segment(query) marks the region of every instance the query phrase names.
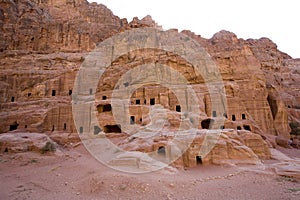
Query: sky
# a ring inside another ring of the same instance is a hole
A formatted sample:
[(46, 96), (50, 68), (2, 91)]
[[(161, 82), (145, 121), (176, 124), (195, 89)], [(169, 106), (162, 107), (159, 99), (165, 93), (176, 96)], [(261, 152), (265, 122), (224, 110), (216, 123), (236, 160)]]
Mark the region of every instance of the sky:
[(113, 13), (121, 18), (127, 18), (129, 23), (136, 15), (140, 20), (147, 15), (151, 15), (154, 20), (166, 30), (172, 28), (176, 28), (180, 31), (186, 29), (196, 33), (207, 39), (212, 37), (217, 32), (221, 30), (225, 30), (233, 32), (240, 38), (247, 39), (249, 38), (258, 39), (262, 37), (267, 37), (277, 44), (278, 49), (288, 54), (294, 58), (300, 58), (300, 0), (207, 0), (125, 0), (89, 0), (87, 1), (100, 3), (106, 5)]

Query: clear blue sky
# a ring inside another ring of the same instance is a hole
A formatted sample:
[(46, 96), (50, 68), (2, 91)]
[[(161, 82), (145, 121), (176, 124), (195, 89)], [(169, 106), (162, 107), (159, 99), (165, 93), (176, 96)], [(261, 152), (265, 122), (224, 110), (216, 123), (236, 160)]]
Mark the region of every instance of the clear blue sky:
[(296, 0), (214, 0), (146, 0), (89, 0), (87, 1), (101, 3), (107, 6), (113, 13), (121, 18), (127, 18), (130, 22), (135, 15), (141, 19), (147, 15), (151, 15), (154, 20), (165, 29), (174, 28), (178, 28), (179, 30), (188, 29), (205, 38), (211, 38), (213, 34), (223, 29), (233, 32), (240, 38), (248, 39), (249, 38), (257, 39), (263, 37), (267, 37), (277, 44), (279, 49), (284, 52), (295, 58), (300, 58), (300, 1)]

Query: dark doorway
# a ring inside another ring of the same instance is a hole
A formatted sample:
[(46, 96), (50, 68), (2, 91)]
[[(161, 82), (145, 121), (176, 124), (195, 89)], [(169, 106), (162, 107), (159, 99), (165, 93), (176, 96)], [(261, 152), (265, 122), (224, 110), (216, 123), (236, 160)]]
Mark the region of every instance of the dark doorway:
[(243, 126), (245, 130), (251, 131), (251, 129), (249, 125), (245, 125)]
[(135, 124), (135, 116), (130, 116), (130, 124)]
[(140, 99), (137, 99), (136, 101), (136, 105), (140, 105)]
[(157, 153), (160, 155), (165, 155), (166, 154), (165, 149), (165, 148), (166, 147), (162, 146), (158, 148)]
[(67, 126), (65, 122), (64, 125), (64, 130), (66, 130)]
[(102, 100), (106, 100), (107, 98), (107, 96), (102, 96)]
[(197, 165), (202, 165), (202, 160), (201, 156), (196, 156), (196, 161)]
[(31, 93), (28, 93), (28, 97), (32, 96), (31, 95)]
[(118, 125), (108, 125), (104, 126), (104, 132), (107, 133), (121, 133), (122, 132), (120, 126)]
[(56, 96), (56, 90), (52, 90), (52, 96)]
[(55, 126), (53, 124), (52, 129), (52, 133), (55, 129)]
[(236, 121), (236, 119), (235, 115), (232, 115), (232, 121)]
[(9, 131), (12, 131), (17, 129), (19, 125), (17, 122), (14, 122), (14, 123), (10, 125)]
[(67, 94), (72, 95), (72, 90), (69, 90), (69, 93)]
[(241, 126), (237, 126), (237, 130), (242, 130)]
[(81, 135), (83, 132), (83, 127), (80, 127), (79, 132)]
[(15, 100), (15, 98), (13, 97), (11, 97), (11, 102), (14, 102)]
[(244, 114), (242, 114), (242, 119), (245, 120), (246, 119), (246, 115)]
[(92, 87), (89, 91), (89, 94), (92, 95), (93, 94), (93, 90)]
[(151, 98), (150, 101), (150, 105), (155, 105), (155, 98)]
[(202, 129), (209, 129), (210, 128), (210, 124), (214, 122), (214, 120), (210, 119), (206, 119), (202, 121), (201, 124)]
[(176, 105), (176, 110), (177, 112), (181, 112), (181, 106), (180, 105)]

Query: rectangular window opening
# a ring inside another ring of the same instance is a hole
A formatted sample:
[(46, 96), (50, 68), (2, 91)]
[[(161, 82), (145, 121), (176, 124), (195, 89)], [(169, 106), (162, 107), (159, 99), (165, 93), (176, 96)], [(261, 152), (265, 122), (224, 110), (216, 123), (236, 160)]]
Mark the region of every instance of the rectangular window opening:
[(136, 105), (140, 105), (140, 99), (137, 99), (136, 101)]
[(150, 101), (150, 105), (155, 105), (155, 98), (151, 98)]
[(236, 119), (235, 115), (232, 115), (232, 121), (236, 121)]
[(180, 105), (176, 105), (176, 110), (177, 112), (181, 112), (181, 106)]
[(242, 119), (245, 120), (246, 119), (246, 115), (244, 114), (242, 114)]
[(135, 124), (135, 116), (130, 116), (130, 124)]
[(196, 161), (197, 165), (201, 165), (202, 164), (202, 160), (201, 156), (196, 156)]

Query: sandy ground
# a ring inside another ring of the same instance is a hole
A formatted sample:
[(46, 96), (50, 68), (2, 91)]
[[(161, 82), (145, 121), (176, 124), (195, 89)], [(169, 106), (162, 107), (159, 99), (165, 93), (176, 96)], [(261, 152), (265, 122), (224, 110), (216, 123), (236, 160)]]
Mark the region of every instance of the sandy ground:
[[(300, 199), (300, 181), (292, 178), (277, 176), (273, 172), (265, 167), (268, 163), (273, 163), (277, 161), (266, 161), (264, 166), (237, 166), (239, 167), (226, 166), (200, 166), (185, 170), (173, 170), (167, 169), (156, 172), (139, 175), (123, 173), (111, 169), (103, 165), (92, 157), (85, 149), (82, 145), (70, 150), (62, 150), (62, 152), (54, 154), (42, 154), (32, 152), (13, 154), (0, 154), (0, 199), (71, 199), (235, 199), (239, 200), (246, 199), (272, 200), (283, 199)], [(292, 156), (296, 157), (300, 156), (300, 150), (285, 150), (284, 148), (282, 152), (287, 151)]]

